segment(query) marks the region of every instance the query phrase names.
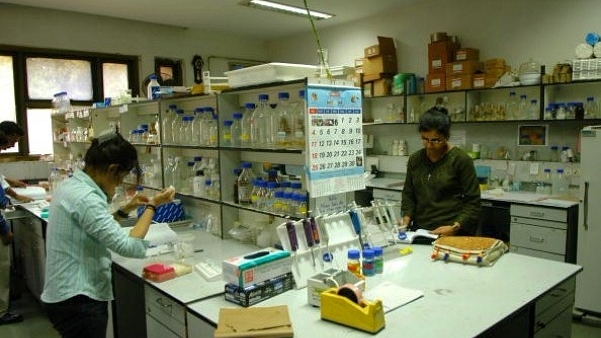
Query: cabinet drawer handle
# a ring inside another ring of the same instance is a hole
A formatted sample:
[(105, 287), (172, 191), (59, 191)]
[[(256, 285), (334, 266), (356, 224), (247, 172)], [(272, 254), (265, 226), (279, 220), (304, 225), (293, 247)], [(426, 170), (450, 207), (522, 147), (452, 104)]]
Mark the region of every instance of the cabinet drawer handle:
[(156, 301), (161, 307), (165, 308), (169, 308), (173, 305), (172, 304), (168, 304), (163, 301), (163, 298), (157, 298)]
[(531, 242), (535, 242), (540, 243), (544, 242), (544, 238), (530, 236), (529, 239)]
[(545, 213), (543, 212), (530, 212), (530, 215), (534, 217), (544, 217)]

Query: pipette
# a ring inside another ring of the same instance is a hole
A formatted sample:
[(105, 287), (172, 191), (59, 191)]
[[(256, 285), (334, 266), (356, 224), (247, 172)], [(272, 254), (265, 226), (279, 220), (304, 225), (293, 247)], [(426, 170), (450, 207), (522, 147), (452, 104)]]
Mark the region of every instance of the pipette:
[(364, 245), (361, 230), (361, 221), (358, 213), (355, 209), (351, 209), (349, 212), (351, 218), (351, 222), (354, 230), (358, 237), (361, 249), (363, 250), (365, 248)]
[[(319, 249), (319, 257), (323, 257), (322, 256), (322, 252), (321, 250), (319, 230), (317, 223), (317, 222), (314, 216), (313, 216), (311, 217), (310, 218), (310, 224), (312, 232), (312, 236), (315, 244), (316, 244)], [(323, 260), (320, 258), (319, 260), (322, 266), (323, 266)]]
[(292, 221), (287, 221), (286, 224), (286, 228), (290, 244), (290, 249), (292, 253), (293, 251), (294, 257), (294, 261), (297, 272), (300, 278), (300, 271), (297, 259), (296, 252), (298, 249), (298, 240), (296, 232), (296, 227), (294, 222)]
[(303, 222), (303, 226), (304, 232), (306, 237), (307, 245), (311, 253), (312, 258), (313, 262), (313, 266), (315, 266), (315, 258), (313, 250), (314, 242), (313, 234), (310, 221), (309, 219), (303, 219), (302, 222)]

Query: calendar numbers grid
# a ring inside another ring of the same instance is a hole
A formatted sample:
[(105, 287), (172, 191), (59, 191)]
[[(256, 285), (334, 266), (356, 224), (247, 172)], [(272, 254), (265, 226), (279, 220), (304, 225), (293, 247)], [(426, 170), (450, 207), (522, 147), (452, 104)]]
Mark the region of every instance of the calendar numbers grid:
[(308, 164), (308, 188), (312, 197), (317, 197), (357, 190), (365, 188), (363, 177), (364, 170), (363, 165), (364, 154), (363, 145), (361, 95), (359, 88), (308, 87), (308, 94)]

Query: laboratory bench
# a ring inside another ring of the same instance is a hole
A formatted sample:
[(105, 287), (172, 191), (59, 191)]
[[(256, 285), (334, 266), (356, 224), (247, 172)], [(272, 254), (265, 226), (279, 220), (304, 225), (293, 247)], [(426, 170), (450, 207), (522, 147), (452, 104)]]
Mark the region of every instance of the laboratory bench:
[[(565, 199), (547, 195), (524, 191), (506, 192), (499, 189), (485, 191), (481, 192), (481, 212), (477, 235), (497, 238), (509, 244), (511, 251), (542, 258), (575, 263), (577, 250), (578, 212), (578, 202), (573, 198)], [(361, 205), (368, 206), (372, 200), (394, 201), (400, 206), (402, 195), (403, 180), (399, 178), (382, 177), (366, 180), (366, 186), (370, 193), (355, 194), (361, 198)]]
[[(387, 313), (385, 329), (374, 335), (380, 337), (395, 337), (400, 334), (415, 337), (509, 337), (539, 337), (556, 334), (568, 337), (570, 333), (575, 280), (581, 266), (509, 252), (504, 255), (491, 267), (486, 267), (430, 260), (431, 245), (412, 245), (413, 253), (401, 256), (398, 251), (406, 245), (396, 244), (385, 248), (384, 274), (366, 278), (367, 289), (385, 281), (394, 283), (402, 287), (422, 291), (424, 296)], [(141, 259), (127, 258), (113, 255), (113, 283), (115, 295), (111, 312), (115, 337), (211, 337), (218, 322), (219, 310), (224, 307), (241, 307), (224, 299), (224, 284), (223, 280), (209, 281), (194, 272), (160, 283), (141, 278), (143, 267), (152, 262), (174, 262), (173, 252)], [(349, 337), (367, 337), (371, 334), (320, 319), (320, 309), (307, 303), (307, 288), (285, 292), (253, 306), (287, 305), (296, 338), (343, 334)], [(193, 233), (195, 237), (193, 262), (204, 260), (219, 262), (226, 258), (254, 251), (257, 247), (232, 240), (224, 240), (206, 232), (184, 228), (175, 228), (177, 234)], [(23, 206), (31, 215), (39, 219), (39, 211), (35, 205)]]
[[(386, 314), (386, 327), (375, 336), (390, 337), (403, 334), (414, 337), (473, 337), (477, 336), (498, 337), (527, 337), (538, 336), (543, 332), (570, 332), (575, 276), (582, 268), (576, 265), (511, 253), (504, 254), (491, 268), (430, 260), (431, 246), (414, 245), (412, 254), (401, 256), (398, 251), (405, 246), (397, 244), (385, 248), (384, 274), (366, 278), (367, 288), (388, 280), (403, 287), (423, 291), (425, 296)], [(136, 300), (137, 304), (145, 304), (145, 310), (136, 314), (114, 312), (114, 322), (118, 338), (126, 335), (118, 333), (120, 325), (127, 325), (130, 333), (133, 323), (147, 323), (138, 334), (150, 337), (184, 337), (211, 337), (218, 322), (219, 310), (223, 307), (241, 307), (225, 300), (223, 293), (224, 281), (208, 282), (196, 272), (160, 283), (151, 282), (140, 277), (143, 266), (152, 261), (169, 261), (173, 256), (167, 255), (143, 259), (130, 259), (114, 256), (115, 280), (125, 275), (138, 281), (137, 292), (144, 298)], [(307, 304), (307, 288), (288, 291), (254, 306), (287, 305), (296, 338), (344, 334), (350, 337), (367, 337), (371, 334), (321, 320), (320, 309)], [(203, 250), (195, 254), (195, 260), (209, 259), (216, 261), (243, 253), (255, 251), (256, 247), (229, 240), (222, 240), (204, 232), (189, 230), (197, 235), (196, 247)], [(115, 281), (116, 304), (124, 302), (119, 296), (120, 285)], [(141, 322), (134, 320), (137, 315)]]
[[(386, 327), (375, 335), (379, 337), (396, 337), (400, 336), (417, 337), (525, 337), (540, 336), (543, 332), (550, 333), (544, 327), (560, 327), (552, 332), (570, 333), (571, 328), (571, 316), (566, 317), (566, 313), (571, 313), (573, 301), (575, 276), (581, 270), (579, 266), (510, 253), (504, 254), (493, 267), (483, 267), (438, 261), (430, 261), (431, 247), (424, 245), (414, 245), (412, 254), (399, 256), (400, 246), (387, 247), (383, 274), (366, 278), (367, 289), (387, 280), (405, 288), (423, 291), (424, 296), (385, 314)], [(342, 334), (348, 337), (371, 337), (371, 334), (320, 319), (320, 309), (307, 303), (307, 288), (286, 292), (257, 304), (263, 306), (287, 305), (295, 337), (324, 337)], [(213, 326), (218, 323), (219, 310), (224, 307), (238, 307), (225, 300), (223, 294), (186, 305), (195, 321), (203, 321)]]

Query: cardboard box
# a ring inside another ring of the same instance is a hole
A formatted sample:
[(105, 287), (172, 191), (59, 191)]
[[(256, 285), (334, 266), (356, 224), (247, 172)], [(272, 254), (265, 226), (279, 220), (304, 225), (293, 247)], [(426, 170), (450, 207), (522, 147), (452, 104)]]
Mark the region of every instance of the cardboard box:
[(272, 248), (266, 248), (261, 250), (244, 255), (227, 259), (222, 262), (222, 270), (225, 281), (239, 286), (244, 288), (245, 287), (265, 281), (287, 273), (291, 272), (292, 261), (289, 252)]
[(451, 62), (446, 65), (446, 73), (447, 77), (457, 75), (472, 75), (478, 71), (482, 70), (482, 63), (478, 61), (458, 61), (456, 62)]
[(239, 285), (229, 283), (225, 285), (225, 290), (224, 295), (226, 300), (240, 305), (246, 307), (253, 305), (294, 288), (294, 281), (292, 273), (288, 273), (244, 288), (237, 286)]
[(485, 88), (491, 88), (499, 81), (499, 77), (489, 77), (488, 74), (485, 78)]
[(378, 36), (378, 44), (370, 46), (364, 49), (364, 57), (361, 67), (364, 74), (392, 73), (393, 74), (397, 73), (398, 68), (397, 64), (396, 49), (394, 42), (392, 38)]
[(446, 64), (453, 61), (454, 53), (456, 44), (446, 40), (444, 41), (433, 42), (428, 45), (428, 60), (429, 74), (440, 73), (445, 73)]
[(261, 307), (237, 308), (221, 308), (219, 312), (219, 317), (217, 327), (214, 334), (215, 338), (249, 337), (258, 338), (276, 338), (293, 337), (294, 334), (289, 314), (287, 305), (277, 305), (279, 306)]
[(473, 83), (473, 76), (471, 75), (454, 75), (452, 76), (448, 76), (446, 80), (446, 90), (461, 90), (472, 89)]
[(364, 59), (362, 68), (364, 74), (392, 73), (392, 74), (397, 73), (397, 68), (398, 70), (396, 55), (380, 55)]
[(455, 55), (455, 61), (479, 61), (479, 49), (471, 48), (460, 48), (456, 50)]
[(363, 81), (363, 92), (365, 97), (370, 97), (383, 96), (390, 95), (391, 91), (392, 83), (392, 78), (381, 78), (376, 80), (368, 82)]
[(474, 75), (473, 76), (473, 82), (472, 87), (475, 89), (483, 88), (487, 88), (485, 84), (485, 74), (476, 74)]
[(486, 69), (485, 72), (486, 73), (488, 77), (500, 77), (504, 74), (511, 71), (511, 69), (510, 67), (506, 67), (504, 68), (496, 68)]
[(396, 48), (394, 43), (394, 39), (389, 37), (385, 37), (377, 36), (378, 44), (367, 47), (364, 50), (364, 54), (365, 58), (370, 58), (375, 56), (384, 55), (392, 55), (396, 56)]
[(506, 65), (505, 59), (499, 58), (495, 58), (491, 59), (488, 59), (484, 61), (484, 68), (485, 70), (492, 69), (503, 69), (507, 66)]
[(443, 73), (435, 73), (433, 74), (427, 74), (426, 78), (425, 87), (425, 92), (428, 93), (437, 92), (441, 92), (446, 90), (446, 75)]

